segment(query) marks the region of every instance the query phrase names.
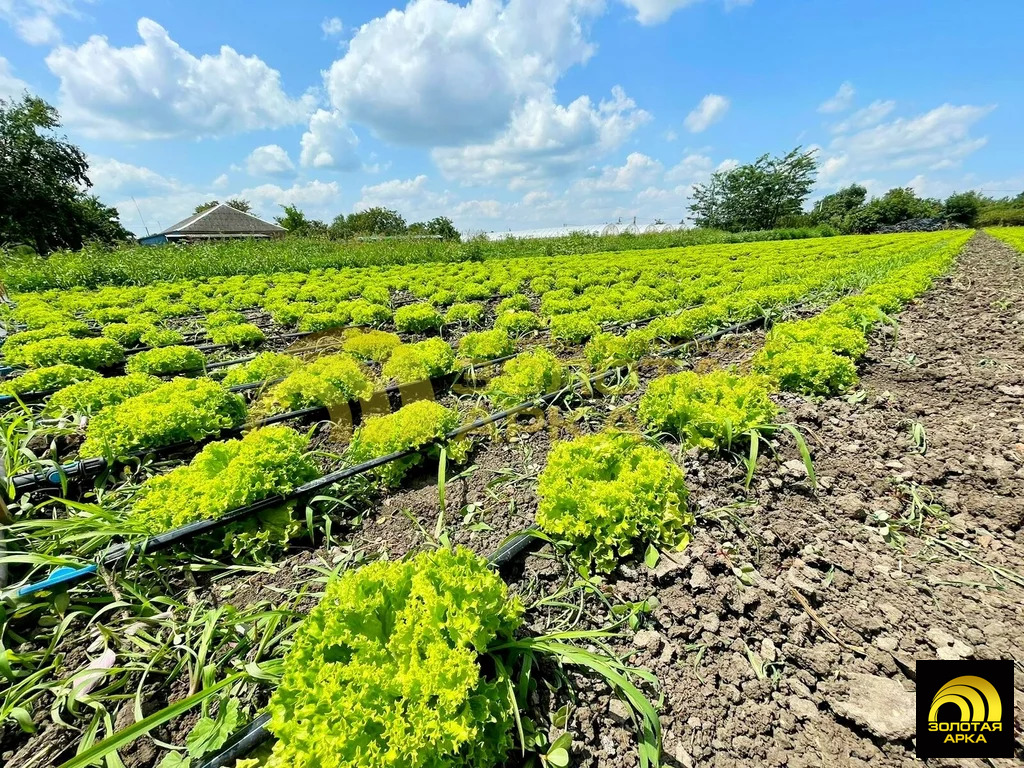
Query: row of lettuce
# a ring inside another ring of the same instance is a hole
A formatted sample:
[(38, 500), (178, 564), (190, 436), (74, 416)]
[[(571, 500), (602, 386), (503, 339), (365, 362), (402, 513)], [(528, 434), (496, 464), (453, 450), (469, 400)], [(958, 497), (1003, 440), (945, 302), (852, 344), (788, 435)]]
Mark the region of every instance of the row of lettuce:
[[(480, 557), (464, 549), (441, 549), (396, 562), (380, 561), (347, 572), (330, 583), (322, 599), (299, 628), (269, 706), (275, 743), (265, 764), (271, 768), (295, 765), (499, 765), (511, 754), (520, 720), (511, 655), (523, 622), (523, 606)], [(537, 481), (537, 525), (580, 569), (606, 573), (651, 548), (679, 549), (688, 543), (694, 522), (682, 468), (654, 437), (669, 433), (684, 447), (729, 451), (753, 432), (771, 433), (779, 415), (771, 394), (780, 389), (821, 396), (846, 391), (856, 384), (856, 361), (867, 351), (867, 334), (947, 270), (965, 238), (959, 236), (877, 277), (861, 293), (838, 300), (816, 318), (775, 325), (748, 372), (675, 373), (652, 380), (638, 402), (639, 433), (610, 430), (555, 444)], [(255, 429), (240, 439), (209, 444), (188, 464), (144, 482), (125, 509), (127, 528), (153, 534), (294, 490), (320, 474), (306, 435), (283, 425)], [(457, 410), (423, 399), (388, 415), (372, 416), (356, 429), (342, 459), (350, 466), (409, 448), (419, 452), (373, 470), (373, 481), (381, 491), (398, 486), (411, 468), (444, 450), (453, 462), (467, 459), (473, 437), (450, 437), (463, 420)], [(212, 544), (239, 557), (265, 556), (278, 550), (298, 530), (289, 504), (253, 519), (234, 523)], [(547, 350), (537, 349), (508, 362), (503, 375), (521, 374), (524, 385), (507, 396), (522, 399), (555, 390), (568, 382), (565, 366)], [(215, 410), (233, 424), (242, 416), (242, 403), (202, 378), (160, 385), (210, 388), (201, 399), (222, 398)], [(617, 350), (616, 355), (634, 360), (646, 353)]]
[[(943, 242), (943, 233), (885, 238), (861, 237), (812, 242), (766, 243), (620, 255), (606, 261), (589, 257), (519, 260), (478, 265), (435, 265), (399, 270), (334, 270), (319, 274), (292, 274), (179, 283), (140, 288), (114, 288), (16, 296), (16, 304), (3, 310), (10, 333), (2, 348), (4, 362), (13, 368), (36, 369), (65, 364), (96, 370), (112, 369), (124, 364), (126, 353), (141, 344), (153, 349), (129, 356), (127, 372), (163, 375), (203, 369), (207, 356), (185, 343), (183, 331), (166, 327), (162, 322), (198, 311), (206, 314), (200, 322), (208, 341), (238, 349), (258, 346), (267, 340), (267, 331), (246, 320), (241, 310), (268, 311), (280, 326), (311, 332), (336, 330), (350, 325), (392, 327), (399, 332), (433, 332), (446, 323), (499, 328), (514, 334), (548, 327), (554, 339), (577, 342), (600, 325), (668, 315), (695, 304), (715, 305), (741, 292), (765, 291), (765, 304), (807, 294), (815, 286), (886, 268), (887, 262)], [(391, 309), (400, 293), (428, 300)]]

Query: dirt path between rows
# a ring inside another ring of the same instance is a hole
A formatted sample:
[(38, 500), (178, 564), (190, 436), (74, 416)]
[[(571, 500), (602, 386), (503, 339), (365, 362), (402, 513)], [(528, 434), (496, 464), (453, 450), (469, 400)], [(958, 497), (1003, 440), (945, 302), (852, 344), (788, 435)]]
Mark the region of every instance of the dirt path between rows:
[[(663, 718), (667, 754), (677, 765), (827, 767), (920, 765), (914, 751), (915, 659), (1015, 659), (1017, 758), (1024, 721), (1024, 380), (1024, 259), (983, 233), (972, 240), (950, 274), (900, 316), (898, 332), (877, 337), (862, 368), (861, 398), (812, 401), (790, 395), (779, 398), (793, 419), (811, 437), (820, 487), (813, 493), (795, 454), (781, 456), (782, 465), (760, 465), (750, 506), (704, 515), (704, 529), (677, 564), (663, 562), (654, 575), (644, 569), (615, 585), (620, 596), (636, 600), (657, 593), (661, 602), (652, 627), (635, 636), (636, 660), (657, 673), (667, 692)], [(723, 508), (736, 500), (739, 469), (700, 458), (687, 467), (694, 498), (705, 511)], [(594, 766), (623, 765), (606, 750), (623, 748), (600, 737), (605, 715), (593, 710)], [(929, 765), (1019, 765), (1018, 759), (992, 760), (930, 760)], [(914, 422), (923, 426), (928, 450), (922, 455), (911, 435)]]

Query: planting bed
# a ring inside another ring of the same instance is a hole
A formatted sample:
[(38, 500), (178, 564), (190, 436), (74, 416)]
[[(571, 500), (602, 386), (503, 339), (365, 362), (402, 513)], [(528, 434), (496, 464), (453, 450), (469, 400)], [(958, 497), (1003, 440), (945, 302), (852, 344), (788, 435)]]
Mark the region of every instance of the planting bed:
[[(516, 340), (533, 360), (480, 392), (438, 391), (441, 422), (429, 427), (425, 403), (393, 427), (373, 423), (351, 441), (326, 425), (315, 426), (308, 458), (253, 447), (206, 448), (182, 475), (181, 458), (69, 490), (70, 509), (30, 494), (11, 507), (25, 521), (9, 564), (21, 584), (43, 577), (53, 563), (42, 555), (98, 552), (140, 503), (178, 520), (174, 512), (194, 504), (201, 519), (261, 499), (257, 487), (295, 482), (409, 446), (433, 446), (404, 471), (372, 475), (322, 488), (288, 535), (311, 526), (283, 551), (279, 516), (268, 537), (246, 524), (72, 588), (68, 599), (44, 591), (11, 603), (4, 620), (12, 686), (1, 701), (0, 757), (14, 766), (56, 765), (102, 738), (199, 692), (202, 699), (128, 741), (119, 750), (126, 766), (197, 765), (270, 702), (282, 740), (269, 764), (329, 763), (337, 746), (308, 746), (318, 715), (292, 729), (288, 707), (308, 663), (290, 660), (313, 641), (300, 622), (318, 603), (333, 570), (354, 585), (368, 563), (453, 544), (485, 555), (531, 524), (565, 518), (559, 539), (500, 572), (509, 587), (528, 607), (524, 623), (505, 646), (498, 638), (475, 646), (487, 675), (527, 668), (533, 688), (520, 684), (514, 706), (537, 725), (522, 737), (549, 765), (909, 765), (912, 762), (914, 658), (1024, 658), (1024, 271), (1020, 256), (986, 235), (975, 234), (947, 277), (940, 277), (969, 235), (960, 232), (717, 248), (696, 257), (717, 270), (711, 283), (670, 251), (657, 261), (660, 318), (631, 359), (581, 350), (607, 309), (572, 303), (587, 293), (541, 284), (523, 290), (554, 338), (528, 334)], [(769, 309), (769, 331), (749, 325), (672, 358), (658, 356), (666, 347)], [(580, 493), (562, 481), (587, 465), (602, 484), (622, 470), (614, 463), (627, 454), (644, 468), (626, 482)], [(443, 438), (450, 428), (551, 391), (532, 408), (474, 431), (470, 442)], [(524, 641), (567, 629), (574, 650), (538, 651), (536, 665), (521, 668)], [(651, 504), (671, 531), (600, 532)], [(364, 647), (351, 638), (327, 645), (325, 674), (345, 673)], [(446, 563), (435, 577), (492, 595), (479, 577)], [(705, 301), (703, 324), (684, 329), (677, 313), (698, 297)], [(610, 365), (616, 382), (597, 392), (581, 384)], [(541, 358), (577, 374), (536, 377)], [(392, 690), (361, 694), (359, 707), (382, 706)], [(660, 734), (644, 719), (643, 697), (657, 703)], [(344, 764), (391, 764), (345, 741), (360, 757)], [(57, 460), (73, 457), (74, 437), (60, 436)], [(497, 299), (487, 299), (484, 328), (498, 320)], [(852, 272), (831, 277), (830, 252)], [(856, 263), (871, 265), (872, 252), (892, 253), (858, 275)], [(802, 259), (819, 260), (817, 274), (800, 273)], [(460, 629), (442, 631), (458, 655)], [(210, 469), (233, 481), (203, 485)], [(569, 673), (570, 690), (557, 683), (559, 663)], [(623, 281), (633, 280), (629, 256), (621, 264)], [(511, 717), (509, 704), (494, 705), (497, 718)], [(895, 330), (878, 310), (898, 314)], [(355, 676), (338, 691), (367, 684)], [(492, 627), (517, 625), (510, 613)], [(578, 581), (576, 567), (597, 566)], [(1024, 689), (1024, 670), (1018, 666), (1017, 688)]]

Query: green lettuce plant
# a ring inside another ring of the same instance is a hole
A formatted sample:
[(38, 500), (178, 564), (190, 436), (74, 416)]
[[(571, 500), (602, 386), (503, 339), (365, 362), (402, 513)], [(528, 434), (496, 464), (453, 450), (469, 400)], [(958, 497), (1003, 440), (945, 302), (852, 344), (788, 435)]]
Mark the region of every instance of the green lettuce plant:
[(541, 347), (534, 350), (522, 353), (504, 364), (502, 374), (496, 377), (490, 382), (486, 391), (488, 396), (497, 407), (502, 408), (511, 406), (535, 397), (557, 391), (567, 384), (567, 372), (565, 366), (547, 349)]
[(592, 370), (599, 371), (636, 362), (649, 354), (651, 347), (651, 335), (645, 330), (635, 330), (621, 336), (608, 333), (600, 333), (596, 335), (589, 341), (584, 349), (584, 357), (590, 365)]
[(687, 508), (687, 492), (683, 472), (663, 448), (652, 446), (640, 436), (614, 431), (606, 432), (556, 444), (549, 453), (547, 464), (538, 481), (539, 506), (536, 520), (541, 530), (569, 547), (570, 559), (584, 570), (613, 571), (619, 561), (651, 546), (658, 548), (681, 548), (688, 543), (694, 518)]
[(400, 332), (422, 332), (440, 328), (444, 321), (439, 312), (431, 304), (420, 303), (403, 306), (394, 312), (394, 325)]
[(246, 416), (245, 402), (239, 395), (230, 392), (222, 385), (207, 378), (191, 379), (175, 379), (149, 391), (106, 408), (90, 420), (86, 428), (86, 438), (79, 451), (81, 457), (103, 457), (112, 459), (181, 442), (200, 440), (242, 423)]
[(283, 378), (303, 366), (303, 362), (300, 358), (281, 353), (271, 352), (259, 353), (252, 361), (230, 368), (227, 373), (221, 381), (224, 385), (230, 387)]
[(124, 360), (124, 349), (113, 340), (104, 338), (88, 338), (56, 337), (31, 342), (11, 348), (4, 347), (4, 359), (9, 365), (31, 368), (51, 367), (62, 363), (92, 369), (110, 368)]
[(230, 325), (223, 325), (210, 329), (210, 336), (213, 343), (220, 345), (227, 345), (233, 348), (243, 348), (262, 344), (266, 339), (264, 332), (254, 324), (247, 323)]
[(118, 377), (105, 377), (82, 381), (63, 388), (50, 397), (44, 409), (45, 414), (55, 416), (72, 414), (78, 416), (92, 416), (109, 406), (116, 405), (128, 399), (155, 389), (163, 383), (159, 378), (146, 374), (136, 373)]
[(494, 329), (503, 331), (513, 336), (519, 336), (534, 330), (540, 328), (541, 324), (540, 318), (534, 313), (529, 311), (513, 311), (500, 314), (496, 319), (494, 325)]
[(379, 561), (345, 573), (330, 583), (322, 600), (301, 625), (285, 661), (282, 679), (270, 702), (270, 730), (278, 737), (265, 768), (331, 767), (336, 768), (491, 768), (503, 762), (512, 748), (515, 713), (506, 670), (483, 661), (489, 647), (510, 640), (522, 621), (522, 606), (483, 559), (465, 549), (436, 549), (399, 562)]
[(601, 327), (592, 319), (583, 313), (570, 313), (557, 315), (551, 318), (550, 325), (551, 339), (570, 345), (576, 345), (599, 333)]
[[(227, 512), (271, 497), (288, 495), (296, 488), (319, 475), (316, 465), (306, 454), (308, 440), (306, 436), (284, 426), (269, 426), (249, 432), (242, 439), (209, 443), (188, 465), (179, 467), (166, 474), (151, 478), (142, 485), (132, 504), (127, 520), (128, 526), (147, 534), (156, 534), (200, 520), (216, 518)], [(219, 537), (222, 543), (214, 552), (231, 551), (234, 556), (258, 560), (283, 547), (299, 528), (290, 515), (292, 504), (286, 504), (249, 519), (230, 524)]]
[(460, 418), (458, 412), (430, 400), (419, 400), (404, 406), (392, 414), (370, 417), (356, 429), (345, 456), (348, 463), (354, 465), (396, 452), (414, 448), (423, 450), (410, 456), (384, 465), (374, 471), (385, 486), (397, 486), (410, 468), (420, 463), (424, 455), (431, 457), (438, 455), (443, 444), (451, 459), (457, 463), (463, 462), (468, 454), (469, 446), (466, 440), (446, 441), (445, 436), (459, 426)]
[(455, 353), (448, 343), (439, 338), (430, 338), (423, 341), (396, 347), (382, 369), (382, 378), (386, 381), (394, 381), (400, 384), (413, 383), (448, 374), (454, 371), (456, 367)]
[(808, 395), (831, 395), (846, 391), (853, 387), (858, 379), (855, 363), (848, 357), (834, 353), (826, 347), (808, 343), (795, 343), (782, 347), (764, 348), (755, 357), (753, 363), (754, 370), (768, 377), (781, 389)]
[(400, 337), (396, 334), (378, 330), (363, 331), (353, 330), (346, 334), (342, 347), (347, 352), (362, 360), (380, 363), (386, 362), (393, 352), (401, 343)]
[(125, 368), (127, 373), (145, 373), (153, 375), (167, 375), (186, 372), (197, 372), (205, 369), (206, 359), (202, 352), (191, 346), (168, 346), (139, 352), (129, 357)]
[(724, 370), (704, 374), (685, 372), (661, 377), (651, 382), (639, 403), (639, 419), (647, 427), (675, 434), (685, 446), (712, 450), (730, 448), (736, 439), (754, 430), (765, 430), (776, 420), (777, 409), (770, 397), (771, 389), (769, 379), (754, 375), (740, 376)]
[(448, 324), (465, 323), (471, 325), (478, 325), (482, 322), (484, 315), (484, 306), (479, 303), (456, 303), (449, 307), (444, 317), (444, 322)]
[(460, 339), (458, 348), (459, 358), (469, 363), (477, 363), (513, 354), (515, 347), (514, 341), (502, 330), (493, 329), (483, 331), (467, 333)]
[(101, 375), (95, 371), (78, 366), (63, 363), (52, 366), (30, 370), (19, 376), (0, 383), (0, 394), (11, 395), (59, 389), (80, 382), (86, 382)]
[(367, 399), (372, 395), (374, 388), (363, 366), (352, 356), (342, 353), (319, 358), (289, 374), (284, 380), (270, 388), (260, 403), (260, 410), (271, 413), (277, 413), (319, 406), (330, 407), (361, 399)]

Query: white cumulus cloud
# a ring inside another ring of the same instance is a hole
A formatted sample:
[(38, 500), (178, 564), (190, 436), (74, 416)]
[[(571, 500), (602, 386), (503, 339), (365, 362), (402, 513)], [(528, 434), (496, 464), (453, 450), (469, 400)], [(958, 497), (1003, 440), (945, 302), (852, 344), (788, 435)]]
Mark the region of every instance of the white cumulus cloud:
[(574, 186), (575, 190), (581, 193), (620, 192), (631, 192), (655, 182), (662, 174), (663, 168), (660, 162), (642, 153), (635, 152), (628, 155), (624, 164), (620, 166), (606, 166), (595, 176), (580, 179)]
[(650, 119), (650, 115), (635, 104), (620, 87), (615, 86), (611, 98), (594, 105), (588, 96), (581, 96), (567, 106), (558, 105), (550, 92), (529, 101), (513, 117), (508, 129), (493, 142), (454, 148), (439, 148), (432, 151), (433, 158), (444, 175), (467, 183), (484, 184), (505, 180), (516, 184), (562, 176), (585, 167), (598, 155), (604, 154), (618, 147), (638, 127)]
[(303, 134), (301, 141), (300, 164), (304, 167), (341, 170), (353, 170), (359, 167), (359, 160), (356, 152), (358, 138), (339, 112), (320, 109), (311, 116), (308, 130)]
[(275, 176), (286, 177), (294, 175), (295, 167), (286, 150), (278, 145), (272, 144), (255, 148), (246, 159), (246, 169), (251, 176)]
[(819, 105), (818, 111), (824, 113), (837, 113), (849, 109), (852, 104), (856, 92), (854, 87), (851, 82), (847, 81), (841, 84), (834, 95)]
[(691, 133), (698, 133), (702, 132), (723, 118), (730, 108), (730, 102), (728, 98), (718, 94), (707, 94), (687, 116), (684, 121), (685, 126)]
[(216, 55), (195, 56), (178, 45), (160, 24), (143, 17), (137, 25), (142, 44), (121, 48), (113, 47), (105, 37), (95, 35), (79, 47), (58, 47), (45, 59), (50, 69), (60, 80), (60, 109), (63, 117), (91, 137), (129, 140), (180, 137), (209, 137), (293, 124), (304, 120), (312, 110), (312, 97), (290, 98), (283, 90), (279, 73), (256, 56), (245, 56), (224, 45)]
[(472, 0), (464, 6), (442, 0), (412, 0), (404, 10), (394, 10), (361, 26), (352, 37), (345, 55), (331, 66), (324, 79), (332, 105), (345, 119), (369, 126), (380, 137), (396, 142), (426, 146), (451, 145), (491, 140), (506, 127), (513, 112), (531, 98), (545, 94), (569, 67), (587, 61), (595, 50), (586, 37), (586, 23), (603, 9), (602, 0)]
[(24, 42), (33, 45), (53, 45), (60, 41), (61, 33), (56, 20), (62, 16), (78, 16), (73, 0), (0, 0), (0, 18), (7, 22)]

